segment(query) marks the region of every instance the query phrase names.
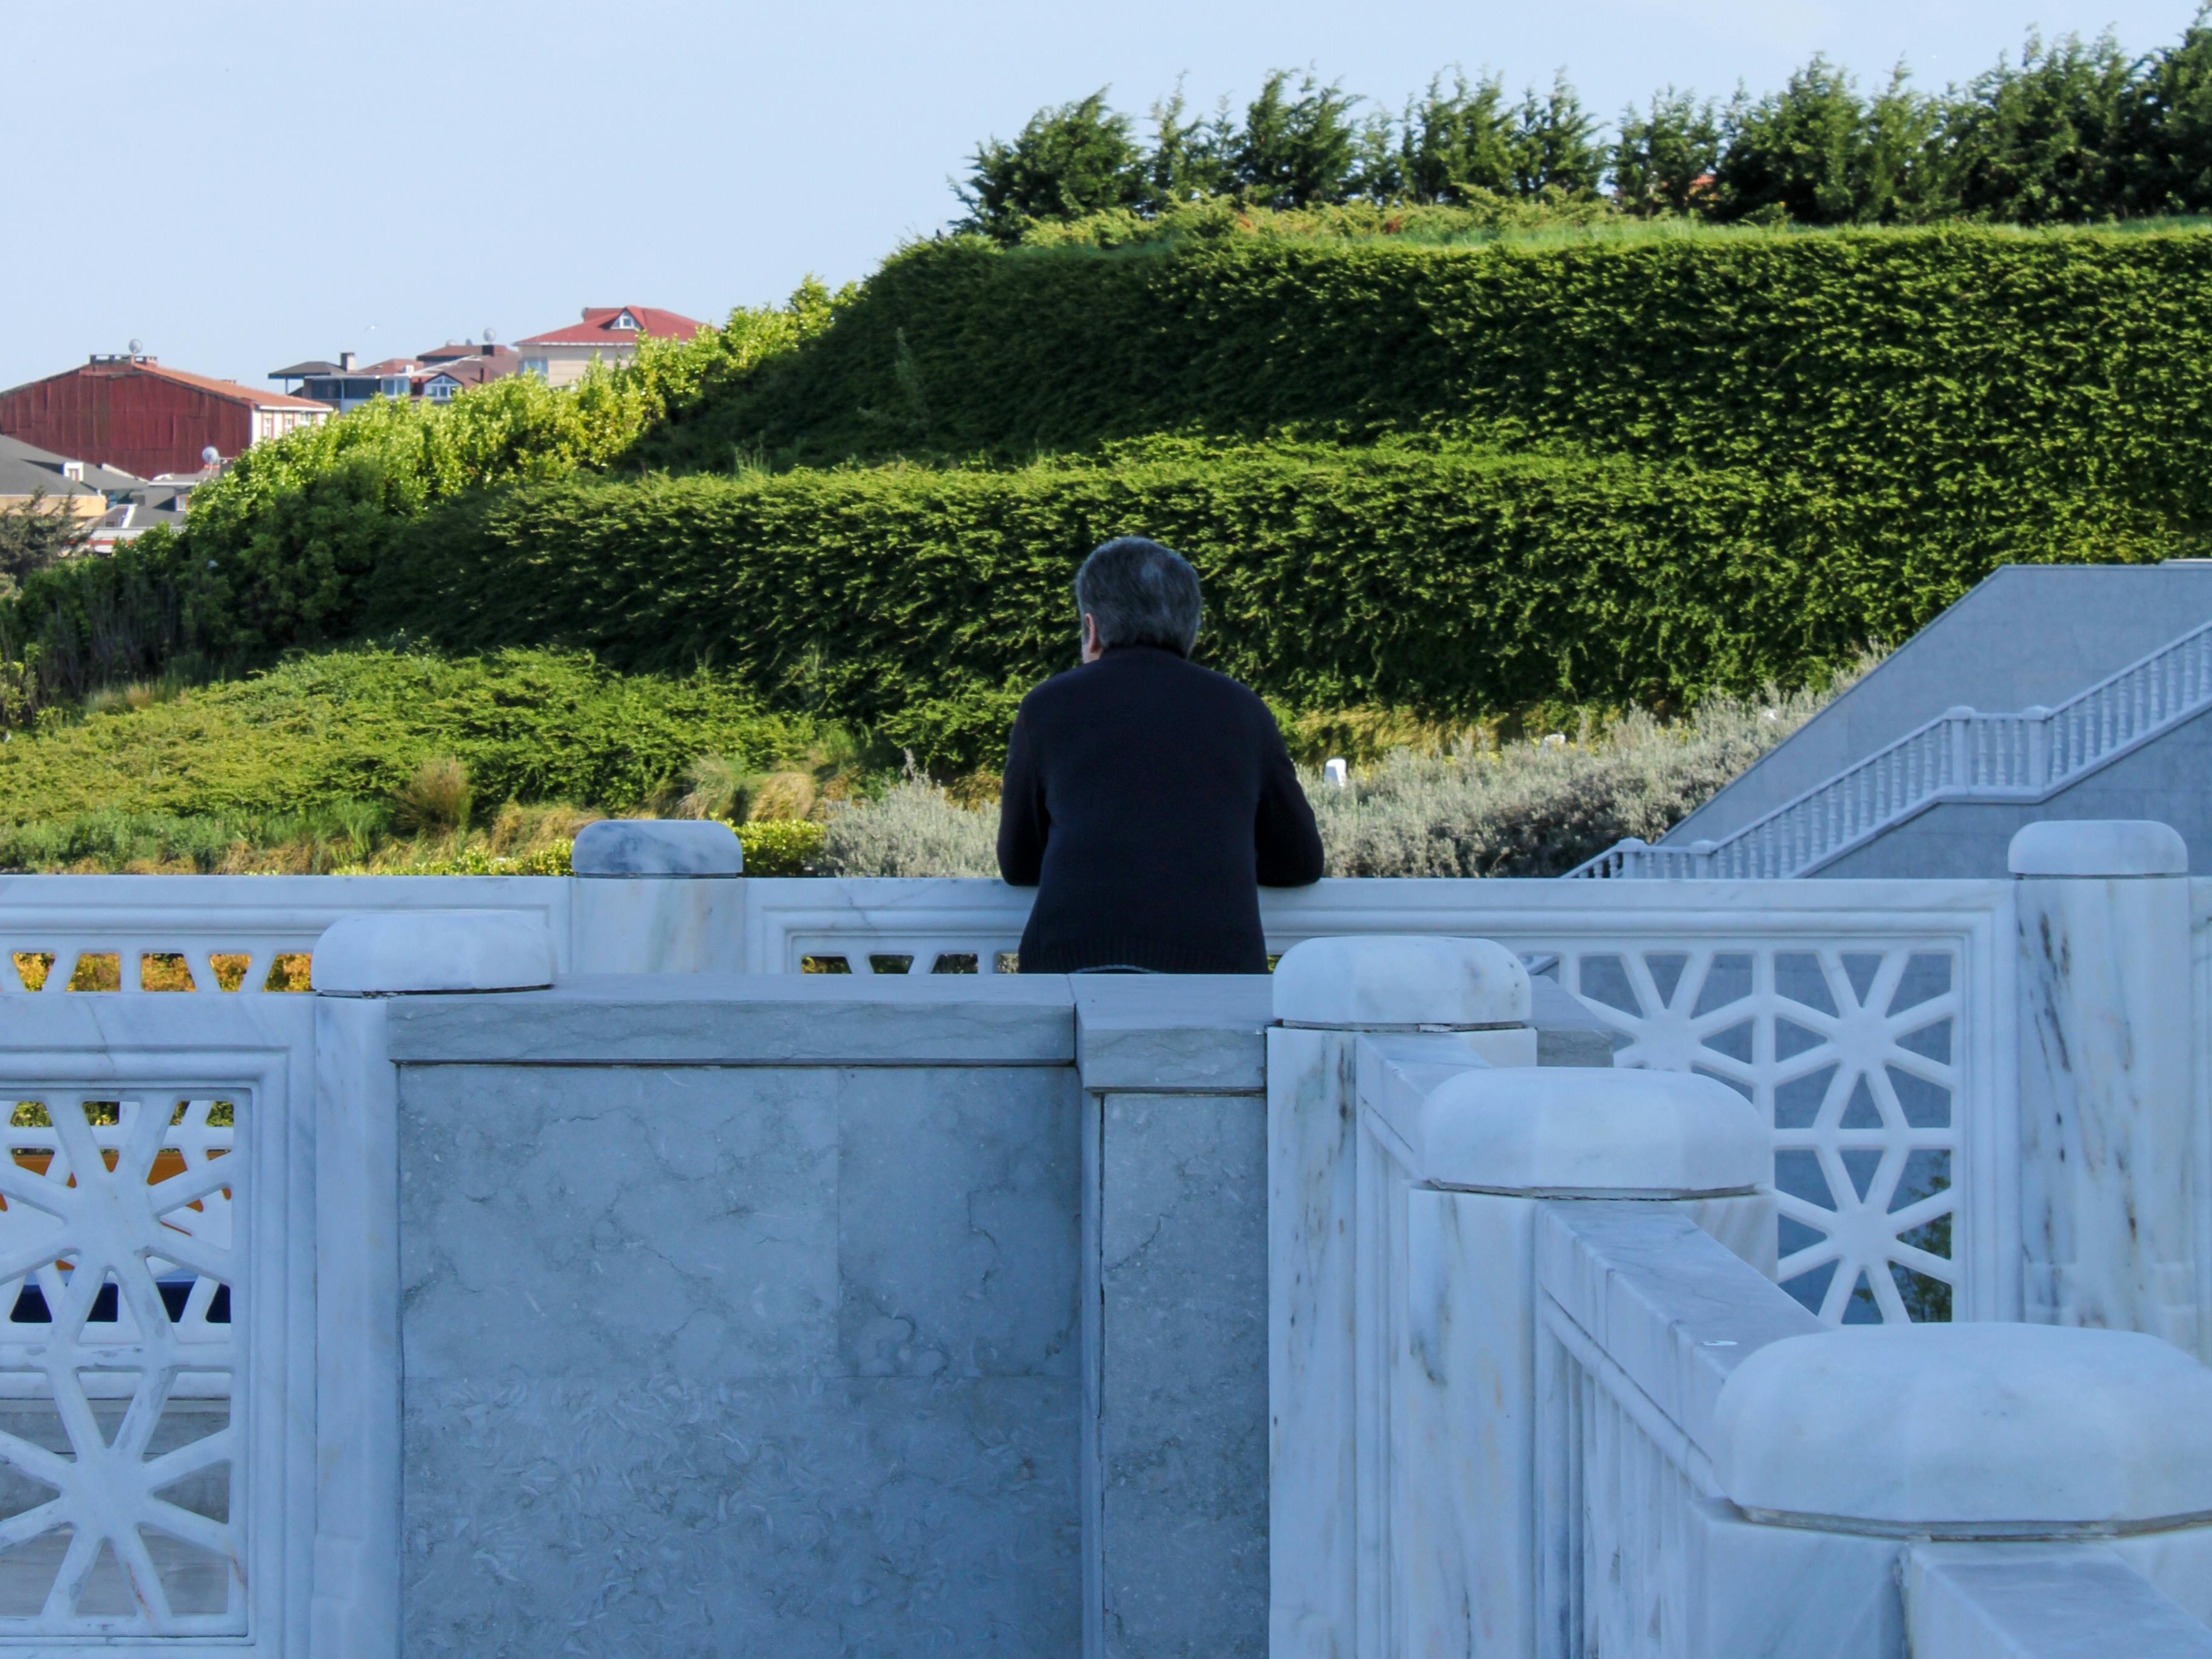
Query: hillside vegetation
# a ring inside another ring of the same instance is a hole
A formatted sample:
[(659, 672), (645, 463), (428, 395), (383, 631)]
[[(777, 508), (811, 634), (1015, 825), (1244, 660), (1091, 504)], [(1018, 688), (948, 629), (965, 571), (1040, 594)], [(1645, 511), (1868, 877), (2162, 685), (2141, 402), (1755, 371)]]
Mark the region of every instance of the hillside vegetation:
[[(1869, 640), (1903, 639), (2002, 560), (2146, 560), (2198, 551), (2212, 513), (2212, 397), (2195, 368), (2212, 348), (2212, 232), (1955, 228), (1794, 233), (1741, 230), (1456, 246), (1239, 234), (1130, 247), (1000, 248), (973, 238), (914, 247), (842, 298), (817, 291), (590, 384), (553, 421), (532, 402), (362, 414), (251, 457), (215, 487), (185, 536), (40, 573), (0, 618), (18, 649), (13, 708), (176, 663), (238, 672), (293, 650), (406, 630), (455, 648), (557, 644), (625, 670), (712, 665), (770, 709), (851, 724), (865, 740), (956, 772), (991, 762), (1018, 688), (1066, 661), (1066, 580), (1086, 548), (1110, 533), (1155, 532), (1193, 554), (1213, 587), (1212, 659), (1298, 712), (1373, 702), (1467, 722), (1574, 704), (1678, 707), (1709, 693), (1816, 681)], [(699, 476), (638, 475), (646, 461)]]
[[(1069, 578), (1089, 548), (1114, 534), (1154, 534), (1193, 557), (1209, 593), (1200, 655), (1267, 695), (1305, 756), (1382, 760), (1389, 745), (1333, 747), (1343, 735), (1592, 730), (1823, 682), (1871, 643), (1903, 639), (2002, 560), (2136, 560), (2212, 554), (2212, 230), (2181, 224), (2026, 231), (1987, 226), (1810, 230), (1563, 217), (1530, 228), (1491, 203), (1118, 208), (1027, 224), (1014, 243), (959, 234), (903, 249), (865, 284), (834, 295), (817, 285), (561, 392), (517, 377), (427, 409), (379, 403), (251, 452), (198, 493), (187, 529), (27, 572), (0, 604), (0, 863), (243, 866), (235, 847), (307, 841), (312, 863), (538, 857), (568, 813), (691, 809), (745, 816), (702, 778), (819, 771), (834, 747), (843, 790), (876, 791), (908, 762), (985, 793), (1018, 695), (1073, 655)], [(1530, 794), (1523, 843), (1467, 842), (1468, 869), (1566, 857)], [(451, 763), (472, 804), (434, 831), (403, 826), (406, 790), (455, 793), (422, 770)], [(1577, 823), (1643, 822), (1684, 790), (1623, 784)], [(1408, 869), (1459, 833), (1443, 819), (1383, 837)], [(1441, 783), (1407, 796), (1487, 824), (1496, 800)], [(775, 830), (786, 863), (842, 857), (830, 830)], [(134, 683), (149, 688), (114, 714), (102, 690)]]
[(1170, 430), (1247, 438), (1286, 433), (1359, 444), (1391, 433), (1440, 433), (1507, 446), (1565, 445), (1692, 467), (1751, 466), (1780, 477), (1797, 474), (1900, 509), (2027, 517), (2100, 497), (2154, 515), (2195, 517), (2212, 450), (2207, 392), (2193, 367), (2212, 343), (2212, 234), (2199, 229), (2072, 232), (1949, 227), (1905, 231), (1653, 233), (1510, 239), (1474, 246), (1236, 234), (1103, 250), (1083, 246), (996, 248), (975, 238), (919, 245), (892, 258), (820, 335), (718, 397), (653, 427), (633, 453), (653, 463), (720, 470), (753, 452), (779, 466), (936, 453), (1009, 460)]

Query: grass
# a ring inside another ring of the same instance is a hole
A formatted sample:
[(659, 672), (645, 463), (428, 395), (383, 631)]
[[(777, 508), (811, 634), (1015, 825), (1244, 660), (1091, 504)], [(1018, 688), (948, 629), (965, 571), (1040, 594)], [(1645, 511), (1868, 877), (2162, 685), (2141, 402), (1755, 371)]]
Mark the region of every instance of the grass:
[(772, 777), (850, 748), (823, 723), (769, 712), (718, 675), (617, 675), (580, 654), (524, 649), (459, 658), (368, 646), (300, 657), (246, 681), (198, 686), (161, 681), (100, 691), (73, 709), (47, 711), (36, 730), (0, 736), (0, 868), (29, 870), (234, 873), (550, 867), (579, 826), (598, 816), (668, 811), (701, 756), (712, 753), (747, 777)]

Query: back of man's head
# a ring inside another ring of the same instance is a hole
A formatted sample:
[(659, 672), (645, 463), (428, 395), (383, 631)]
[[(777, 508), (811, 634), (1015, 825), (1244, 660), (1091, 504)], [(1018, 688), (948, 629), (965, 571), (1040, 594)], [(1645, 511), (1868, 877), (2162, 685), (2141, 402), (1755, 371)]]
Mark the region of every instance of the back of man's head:
[(1199, 578), (1190, 564), (1175, 551), (1146, 537), (1126, 536), (1107, 541), (1088, 556), (1078, 572), (1074, 584), (1079, 613), (1092, 616), (1101, 646), (1152, 645), (1188, 657), (1194, 645), (1200, 622), (1202, 602)]

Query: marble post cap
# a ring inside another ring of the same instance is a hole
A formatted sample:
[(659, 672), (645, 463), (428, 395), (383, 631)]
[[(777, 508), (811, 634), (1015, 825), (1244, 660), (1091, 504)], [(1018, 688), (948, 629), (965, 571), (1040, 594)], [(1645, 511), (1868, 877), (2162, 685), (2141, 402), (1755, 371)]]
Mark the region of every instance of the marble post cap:
[(601, 820), (586, 826), (575, 837), (572, 855), (572, 871), (581, 877), (673, 877), (729, 876), (742, 873), (742, 847), (732, 826), (715, 820)]
[(2188, 873), (2188, 853), (2183, 837), (2171, 826), (2154, 820), (2045, 820), (2027, 825), (2014, 834), (2008, 846), (2008, 863), (2011, 875), (2025, 877), (2087, 877), (2178, 875)]
[(338, 919), (318, 939), (311, 961), (311, 987), (318, 993), (358, 996), (390, 994), (493, 991), (545, 988), (554, 982), (554, 948), (544, 920), (533, 912), (481, 911), (360, 913)]
[(1369, 935), (1317, 938), (1299, 943), (1281, 956), (1272, 978), (1273, 1017), (1285, 1024), (1327, 1027), (1527, 1026), (1532, 1018), (1532, 994), (1528, 975), (1516, 954), (1487, 940), (1420, 935)]
[(2106, 1529), (2212, 1515), (2212, 1371), (2160, 1339), (2130, 1332), (2021, 1324), (1972, 1323), (1850, 1328), (1780, 1340), (1749, 1355), (1724, 1384), (1714, 1410), (1712, 1463), (1722, 1492), (1747, 1512), (1844, 1521), (1870, 1529), (1974, 1535)]
[(1505, 1068), (1462, 1072), (1410, 1104), (1403, 1095), (1377, 1102), (1376, 1110), (1412, 1153), (1411, 1168), (1426, 1184), (1496, 1191), (1574, 1196), (1714, 1194), (1755, 1190), (1771, 1176), (1771, 1135), (1751, 1105), (1724, 1084), (1692, 1074), (1640, 1069)]

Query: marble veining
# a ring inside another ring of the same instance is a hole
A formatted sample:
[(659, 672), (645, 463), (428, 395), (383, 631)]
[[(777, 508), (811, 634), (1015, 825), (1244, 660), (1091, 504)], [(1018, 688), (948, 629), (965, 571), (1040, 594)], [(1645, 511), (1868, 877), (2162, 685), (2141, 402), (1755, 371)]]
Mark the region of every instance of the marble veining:
[(2195, 1117), (2189, 891), (2185, 877), (2026, 878), (2017, 884), (2021, 966), (2021, 1220), (2027, 1316), (2039, 1322), (2148, 1332), (2209, 1357), (2196, 1268), (2197, 1218), (2191, 1215), (2201, 1149)]
[(1101, 1394), (1098, 1402), (1104, 1653), (1113, 1656), (1205, 1655), (1210, 1659), (1261, 1659), (1266, 1651), (1267, 1570), (1266, 1107), (1257, 1096), (1108, 1094), (1103, 1106), (1100, 1205)]
[(408, 1655), (989, 1653), (1059, 1657), (1076, 1643), (1079, 1621), (1077, 1378), (1078, 1092), (1073, 1068), (414, 1066), (403, 1068), (398, 1106), (404, 1365), (404, 1614)]

